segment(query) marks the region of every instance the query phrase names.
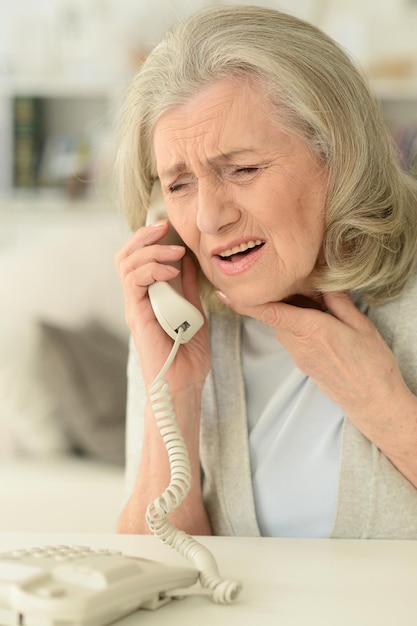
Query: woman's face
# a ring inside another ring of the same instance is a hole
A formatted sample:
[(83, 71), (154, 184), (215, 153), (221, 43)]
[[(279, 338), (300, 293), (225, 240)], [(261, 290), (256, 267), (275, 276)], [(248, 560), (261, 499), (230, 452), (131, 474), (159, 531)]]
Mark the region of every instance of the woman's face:
[(321, 162), (300, 139), (289, 134), (279, 127), (261, 90), (247, 83), (229, 79), (216, 82), (185, 103), (160, 116), (154, 131), (154, 151), (169, 218), (185, 243), (195, 254), (207, 279), (235, 302), (250, 305), (282, 300), (296, 294), (312, 295), (311, 276), (321, 251), (324, 228), (324, 208), (327, 185), (326, 172)]

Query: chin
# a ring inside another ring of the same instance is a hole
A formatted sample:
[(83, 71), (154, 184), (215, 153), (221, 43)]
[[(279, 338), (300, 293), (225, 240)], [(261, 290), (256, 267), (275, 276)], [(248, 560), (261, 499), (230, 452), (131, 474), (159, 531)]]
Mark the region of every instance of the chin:
[(252, 292), (247, 294), (238, 291), (234, 294), (230, 293), (227, 294), (233, 302), (239, 305), (246, 307), (265, 305), (271, 302), (277, 302), (286, 298), (283, 294), (278, 297), (274, 294), (257, 293)]

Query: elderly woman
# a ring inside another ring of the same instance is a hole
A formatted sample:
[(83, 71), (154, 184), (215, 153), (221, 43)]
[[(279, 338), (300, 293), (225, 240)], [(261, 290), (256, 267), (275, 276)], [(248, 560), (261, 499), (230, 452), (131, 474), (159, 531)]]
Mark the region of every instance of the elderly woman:
[[(307, 23), (273, 10), (252, 6), (204, 9), (173, 29), (151, 53), (133, 81), (126, 102), (117, 163), (122, 204), (134, 234), (118, 254), (116, 260), (125, 295), (126, 315), (132, 338), (129, 372), (126, 503), (119, 522), (119, 532), (146, 533), (145, 508), (170, 482), (167, 455), (146, 397), (173, 344), (156, 320), (149, 301), (148, 286), (157, 281), (170, 281), (179, 274), (173, 263), (181, 260), (181, 278), (185, 297), (205, 314), (205, 324), (189, 343), (183, 344), (166, 376), (191, 463), (192, 483), (188, 495), (171, 517), (176, 526), (192, 534), (373, 538), (417, 538), (417, 341), (415, 327), (417, 228), (417, 185), (399, 167), (377, 105), (358, 69), (326, 35)], [(185, 245), (160, 245), (169, 225), (165, 219), (144, 227), (152, 186), (159, 178), (169, 219)]]

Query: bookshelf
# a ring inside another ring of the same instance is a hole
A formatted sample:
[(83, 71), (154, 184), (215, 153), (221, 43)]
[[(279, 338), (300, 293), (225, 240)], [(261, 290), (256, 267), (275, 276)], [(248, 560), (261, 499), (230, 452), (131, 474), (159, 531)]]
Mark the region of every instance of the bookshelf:
[[(110, 204), (108, 189), (111, 173), (112, 133), (121, 98), (132, 74), (101, 76), (93, 80), (62, 75), (53, 76), (41, 75), (21, 75), (0, 79), (0, 215), (9, 212), (32, 210), (39, 215), (44, 211), (49, 215), (54, 206), (59, 213), (81, 207), (86, 210)], [(399, 125), (417, 130), (417, 80), (373, 80), (372, 85), (381, 105), (388, 124), (398, 135)], [(33, 122), (31, 132), (40, 135), (39, 144), (33, 147), (36, 154), (33, 179), (26, 184), (19, 184), (15, 170), (19, 155), (16, 124), (16, 106), (29, 100), (34, 106), (40, 119)]]
[(378, 80), (372, 81), (372, 86), (377, 97), (381, 105), (383, 113), (388, 125), (396, 124), (400, 122), (417, 126), (417, 79), (409, 80)]
[(404, 168), (411, 171), (417, 175), (417, 79), (380, 79), (372, 82), (374, 91), (381, 105), (382, 111), (387, 124), (391, 131), (393, 138), (403, 162)]
[(22, 76), (0, 81), (0, 212), (45, 204), (68, 208), (72, 202), (78, 205), (100, 204), (106, 193), (105, 188), (109, 186), (111, 161), (112, 137), (120, 98), (131, 76), (116, 75), (94, 80), (75, 79), (63, 76)]

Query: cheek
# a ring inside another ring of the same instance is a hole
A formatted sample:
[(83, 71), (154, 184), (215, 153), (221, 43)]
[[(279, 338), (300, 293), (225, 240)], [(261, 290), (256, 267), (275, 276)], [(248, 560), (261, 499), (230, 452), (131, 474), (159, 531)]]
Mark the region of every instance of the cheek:
[(315, 250), (321, 245), (324, 232), (323, 204), (321, 200), (315, 197), (307, 197), (302, 196), (298, 198), (297, 202), (293, 203), (292, 209), (283, 220), (283, 224), (288, 236), (298, 248), (306, 246), (305, 254)]
[(168, 217), (173, 227), (179, 235), (185, 245), (195, 253), (197, 252), (198, 238), (198, 230), (196, 226), (195, 220), (190, 217), (181, 216), (173, 215), (168, 211)]
[(285, 268), (286, 271), (292, 274), (301, 273), (307, 273), (312, 270), (316, 263), (322, 247), (323, 231), (322, 219), (312, 219), (312, 211), (301, 210), (299, 206), (293, 205), (290, 210), (279, 216), (271, 228), (273, 245), (275, 253), (280, 260), (280, 266)]

